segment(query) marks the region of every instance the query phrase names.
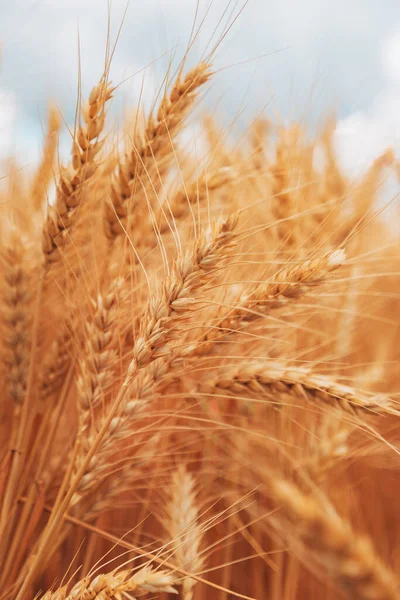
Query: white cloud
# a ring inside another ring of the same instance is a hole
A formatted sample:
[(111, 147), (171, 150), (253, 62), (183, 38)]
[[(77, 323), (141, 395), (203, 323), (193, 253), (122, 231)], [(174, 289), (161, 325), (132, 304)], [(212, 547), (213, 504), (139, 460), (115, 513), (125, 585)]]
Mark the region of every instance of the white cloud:
[[(333, 93), (345, 103), (353, 105), (362, 102), (376, 84), (376, 65), (370, 59), (380, 40), (386, 37), (398, 12), (397, 0), (385, 0), (385, 10), (374, 0), (301, 0), (250, 0), (218, 51), (218, 65), (223, 67), (238, 62), (243, 63), (240, 69), (230, 69), (215, 82), (223, 89), (240, 79), (244, 90), (250, 82), (252, 96), (270, 96), (272, 91), (278, 95), (280, 110), (292, 91), (293, 80), (305, 97), (317, 79), (328, 103), (332, 102)], [(94, 84), (102, 70), (107, 28), (107, 0), (14, 0), (3, 7), (0, 25), (0, 38), (4, 47), (1, 75), (7, 86), (16, 92), (26, 113), (44, 109), (49, 96), (54, 96), (64, 109), (73, 112), (78, 78), (78, 27), (80, 40), (82, 76), (85, 90)], [(113, 61), (113, 68), (117, 73), (126, 67), (131, 74), (135, 65), (147, 65), (165, 53), (182, 57), (187, 44), (198, 0), (132, 0), (129, 5), (118, 46)], [(198, 58), (210, 41), (226, 8), (222, 22), (226, 25), (229, 20), (244, 5), (244, 0), (199, 0), (198, 25), (207, 12), (193, 57)], [(114, 40), (124, 14), (127, 0), (111, 0), (112, 36)], [(238, 111), (234, 96), (230, 95), (224, 100), (233, 114)], [(247, 63), (245, 61), (263, 54), (276, 52), (289, 45), (289, 50)], [(157, 61), (153, 68), (162, 76), (165, 61)], [(209, 47), (219, 39), (216, 33)]]
[(400, 32), (393, 35), (382, 44), (381, 55), (381, 66), (384, 79), (384, 86), (375, 96), (366, 110), (356, 112), (339, 121), (335, 134), (335, 141), (339, 157), (344, 167), (353, 173), (359, 173), (366, 169), (376, 157), (389, 147), (393, 147), (397, 155), (400, 156)]
[[(303, 118), (305, 114), (313, 119), (339, 101), (341, 115), (350, 115), (339, 122), (336, 141), (347, 165), (366, 163), (378, 152), (393, 141), (394, 127), (398, 125), (400, 73), (400, 35), (389, 35), (398, 16), (398, 0), (385, 0), (385, 10), (374, 0), (281, 0), (251, 0), (216, 52), (217, 75), (203, 105), (220, 113), (223, 125), (227, 125), (248, 105), (248, 115), (273, 99), (272, 107), (285, 117)], [(82, 89), (84, 97), (101, 74), (104, 62), (107, 26), (107, 0), (14, 0), (3, 7), (0, 28), (0, 38), (3, 48), (0, 85), (14, 95), (18, 108), (18, 143), (24, 143), (33, 151), (42, 139), (41, 120), (45, 122), (48, 99), (55, 99), (68, 121), (73, 122), (78, 82), (78, 26), (80, 41)], [(184, 55), (198, 0), (131, 0), (113, 60), (111, 78), (116, 85), (147, 65), (143, 103), (149, 106), (154, 99), (172, 54), (178, 60)], [(190, 65), (217, 41), (222, 27), (214, 34), (220, 19), (230, 0), (199, 0), (198, 24), (210, 6), (209, 11), (190, 57)], [(113, 102), (116, 110), (122, 105), (135, 107), (143, 79), (140, 73), (120, 86)], [(112, 38), (116, 36), (128, 0), (111, 0)], [(242, 7), (245, 0), (233, 0), (222, 22)], [(11, 143), (0, 140), (0, 147)]]
[(396, 82), (400, 82), (400, 32), (399, 32), (390, 38), (383, 44), (382, 53), (382, 58), (383, 68), (386, 76), (390, 79)]
[(16, 115), (16, 100), (14, 95), (10, 91), (0, 89), (0, 160), (8, 157), (12, 149), (14, 128)]

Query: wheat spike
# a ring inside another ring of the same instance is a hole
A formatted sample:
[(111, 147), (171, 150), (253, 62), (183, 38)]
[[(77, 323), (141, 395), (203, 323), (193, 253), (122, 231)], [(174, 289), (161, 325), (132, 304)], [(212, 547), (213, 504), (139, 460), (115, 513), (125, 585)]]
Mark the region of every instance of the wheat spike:
[(198, 391), (212, 394), (212, 390), (223, 391), (236, 395), (246, 395), (250, 393), (261, 397), (266, 396), (274, 402), (281, 403), (280, 396), (287, 394), (308, 400), (322, 402), (332, 406), (336, 405), (347, 413), (353, 415), (360, 411), (364, 411), (377, 414), (398, 414), (392, 401), (384, 396), (355, 390), (349, 386), (338, 383), (328, 376), (315, 373), (309, 368), (296, 366), (292, 366), (274, 361), (256, 361), (243, 365), (239, 365), (220, 370), (213, 379), (199, 384)]
[[(167, 517), (166, 528), (170, 537), (175, 559), (179, 567), (191, 573), (199, 573), (203, 566), (203, 559), (200, 554), (201, 530), (198, 520), (199, 512), (196, 503), (195, 481), (191, 474), (187, 471), (184, 465), (179, 465), (172, 477), (170, 492), (170, 499), (166, 506)], [(182, 600), (192, 600), (194, 592), (195, 580), (185, 577), (182, 583)]]
[(46, 592), (41, 598), (44, 600), (119, 600), (123, 597), (134, 598), (133, 593), (141, 595), (145, 595), (149, 593), (177, 593), (173, 586), (174, 580), (172, 573), (167, 571), (155, 570), (150, 567), (145, 567), (135, 572), (130, 569), (111, 572), (106, 574), (100, 574), (93, 578), (87, 577), (75, 584), (68, 593), (66, 585), (55, 592), (51, 591)]
[(195, 303), (193, 296), (204, 288), (208, 281), (222, 261), (228, 257), (228, 251), (235, 245), (235, 230), (239, 215), (235, 213), (226, 219), (221, 218), (215, 222), (206, 230), (201, 232), (199, 237), (188, 251), (176, 260), (170, 275), (158, 288), (155, 294), (151, 298), (146, 313), (141, 322), (139, 334), (134, 346), (132, 364), (140, 369), (167, 351), (166, 344), (173, 336), (173, 327), (187, 317)]
[(17, 232), (12, 230), (10, 238), (1, 253), (1, 259), (3, 270), (2, 301), (3, 312), (2, 317), (2, 357), (5, 368), (5, 374), (8, 396), (17, 404), (22, 404), (25, 395), (27, 376), (30, 358), (31, 332), (32, 272), (28, 261), (29, 255), (23, 241), (19, 236)]
[(127, 226), (128, 208), (136, 217), (137, 223), (140, 215), (148, 219), (148, 213), (146, 197), (142, 195), (142, 188), (150, 181), (153, 192), (159, 188), (159, 180), (174, 155), (173, 144), (176, 137), (183, 125), (186, 117), (196, 98), (198, 90), (211, 77), (210, 65), (200, 63), (186, 74), (182, 80), (180, 73), (169, 94), (165, 94), (160, 104), (156, 118), (150, 115), (142, 138), (137, 139), (132, 150), (125, 163), (119, 165), (118, 174), (113, 184), (110, 202), (106, 204), (104, 217), (105, 231), (111, 240), (122, 233)]
[(280, 509), (278, 517), (282, 513), (296, 528), (296, 536), (304, 545), (306, 551), (310, 552), (318, 565), (348, 597), (357, 600), (394, 600), (398, 598), (399, 585), (393, 573), (384, 565), (376, 554), (369, 539), (357, 535), (346, 521), (340, 518), (331, 506), (322, 502), (318, 497), (304, 494), (296, 485), (278, 477), (268, 477), (269, 494)]
[(91, 299), (91, 312), (86, 317), (84, 328), (84, 346), (80, 362), (80, 373), (77, 381), (80, 422), (80, 428), (83, 433), (89, 425), (91, 413), (112, 381), (113, 371), (117, 357), (117, 350), (115, 342), (115, 331), (118, 312), (118, 296), (125, 282), (123, 277), (112, 279), (105, 292), (99, 292), (96, 297)]
[[(177, 258), (171, 270), (171, 274), (157, 287), (151, 296), (140, 325), (138, 336), (135, 341), (131, 355), (131, 361), (124, 381), (120, 389), (123, 393), (125, 401), (121, 403), (119, 414), (114, 417), (101, 442), (97, 455), (93, 457), (80, 481), (72, 502), (73, 506), (79, 502), (82, 494), (87, 494), (96, 484), (99, 475), (107, 466), (107, 455), (115, 449), (114, 444), (124, 432), (124, 424), (129, 426), (129, 419), (136, 416), (138, 411), (146, 406), (133, 396), (135, 389), (135, 381), (140, 371), (147, 367), (159, 357), (168, 353), (168, 344), (176, 338), (176, 327), (186, 319), (197, 302), (196, 297), (205, 287), (216, 270), (229, 255), (229, 251), (235, 244), (235, 231), (238, 221), (238, 215), (234, 214), (225, 219), (221, 218), (200, 234), (187, 252)], [(78, 468), (94, 436), (88, 435), (82, 443), (77, 458), (76, 468)]]
[(167, 206), (159, 209), (159, 216), (155, 219), (160, 223), (159, 230), (161, 234), (166, 233), (170, 227), (169, 223), (163, 216), (163, 212), (168, 219), (169, 212), (176, 223), (183, 221), (186, 217), (191, 216), (191, 205), (195, 211), (197, 206), (204, 204), (211, 193), (227, 185), (232, 179), (234, 175), (234, 169), (227, 167), (221, 167), (209, 174), (205, 174), (197, 180), (189, 182), (187, 186), (179, 189), (173, 195)]
[(45, 200), (47, 190), (52, 179), (54, 163), (56, 155), (58, 140), (58, 135), (61, 124), (61, 120), (58, 112), (55, 106), (51, 105), (49, 110), (48, 123), (48, 127), (43, 149), (42, 160), (36, 172), (32, 182), (30, 194), (31, 196), (33, 209), (37, 211), (42, 208)]
[(226, 311), (225, 315), (219, 318), (217, 325), (212, 327), (205, 335), (202, 341), (203, 343), (197, 347), (196, 353), (202, 353), (208, 352), (215, 341), (222, 341), (225, 336), (247, 324), (258, 320), (268, 315), (271, 311), (282, 307), (291, 302), (301, 299), (312, 289), (323, 283), (331, 273), (341, 266), (346, 258), (343, 249), (328, 253), (322, 257), (303, 261), (297, 265), (290, 266), (281, 270), (268, 282), (259, 284), (254, 288), (244, 293), (240, 297), (231, 299), (229, 303), (235, 308)]
[(83, 199), (85, 187), (93, 177), (98, 167), (97, 156), (104, 144), (104, 140), (100, 137), (104, 127), (105, 119), (105, 105), (112, 97), (112, 89), (103, 78), (92, 90), (87, 104), (82, 109), (83, 124), (78, 127), (74, 137), (72, 149), (72, 163), (66, 167), (62, 167), (57, 187), (56, 201), (55, 206), (50, 208), (43, 228), (43, 250), (45, 254), (47, 264), (58, 260), (58, 249), (64, 246), (70, 234), (70, 229), (78, 208)]

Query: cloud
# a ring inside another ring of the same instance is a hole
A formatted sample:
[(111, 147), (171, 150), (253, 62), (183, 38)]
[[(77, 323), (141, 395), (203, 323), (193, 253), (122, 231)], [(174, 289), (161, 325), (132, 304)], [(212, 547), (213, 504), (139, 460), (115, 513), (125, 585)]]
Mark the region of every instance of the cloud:
[[(242, 93), (237, 91), (237, 80), (241, 82), (243, 94), (250, 84), (252, 97), (258, 96), (261, 102), (273, 93), (278, 97), (280, 110), (285, 111), (299, 106), (299, 95), (306, 99), (311, 87), (318, 80), (319, 93), (326, 105), (339, 98), (344, 111), (355, 110), (375, 93), (381, 75), (375, 51), (398, 14), (397, 0), (386, 0), (384, 12), (375, 0), (338, 0), (334, 3), (329, 0), (250, 0), (218, 49), (216, 59), (219, 68), (242, 62), (240, 67), (233, 67), (220, 74), (215, 83), (220, 93), (235, 85), (236, 94), (228, 94), (223, 98), (228, 111), (237, 112)], [(72, 114), (75, 106), (78, 75), (78, 30), (79, 34), (83, 89), (87, 91), (100, 75), (103, 66), (107, 25), (107, 0), (14, 0), (2, 9), (0, 32), (4, 52), (1, 76), (5, 86), (16, 93), (26, 114), (36, 117), (38, 109), (43, 111), (50, 96), (55, 98), (66, 113)], [(160, 81), (171, 54), (182, 57), (187, 45), (198, 0), (132, 0), (128, 8), (113, 62), (113, 80), (118, 81), (120, 71), (130, 74), (154, 61), (151, 70)], [(230, 3), (226, 0), (199, 0), (198, 24), (207, 13), (192, 54), (192, 60), (197, 60), (205, 49), (215, 45), (222, 31), (244, 4), (242, 0)], [(114, 0), (111, 4), (112, 36), (114, 40), (126, 9), (126, 0)], [(270, 57), (255, 58), (272, 52)]]
[(14, 95), (9, 91), (0, 89), (0, 159), (3, 158), (9, 154), (12, 148), (14, 127), (16, 114), (16, 101)]
[(355, 112), (339, 121), (335, 134), (335, 140), (338, 153), (344, 167), (351, 172), (356, 173), (365, 170), (374, 159), (388, 147), (393, 147), (398, 157), (400, 154), (400, 51), (400, 32), (391, 35), (382, 45), (380, 54), (381, 68), (384, 79), (384, 85), (371, 101), (370, 105), (365, 110)]
[[(390, 142), (397, 117), (400, 41), (391, 31), (398, 14), (398, 0), (385, 0), (385, 10), (374, 0), (301, 0), (250, 0), (226, 36), (217, 44), (223, 32), (245, 1), (199, 0), (198, 23), (207, 15), (189, 56), (189, 64), (193, 64), (212, 48), (216, 46), (215, 61), (217, 73), (211, 89), (204, 98), (204, 107), (221, 112), (222, 123), (226, 126), (243, 110), (245, 115), (237, 120), (241, 126), (266, 105), (276, 114), (315, 121), (321, 112), (337, 107), (341, 119), (337, 133), (338, 144), (348, 164), (369, 159), (375, 150)], [(2, 43), (0, 87), (12, 95), (18, 108), (16, 142), (27, 145), (29, 154), (39, 147), (49, 98), (57, 102), (68, 123), (73, 123), (77, 96), (79, 65), (82, 79), (82, 92), (85, 97), (103, 70), (107, 30), (107, 0), (14, 0), (4, 6), (0, 23), (0, 39)], [(198, 0), (131, 0), (113, 58), (111, 77), (115, 84), (125, 81), (116, 94), (114, 114), (123, 106), (135, 106), (141, 90), (144, 67), (145, 71), (144, 103), (149, 106), (155, 98), (172, 56), (177, 63), (186, 50)], [(112, 36), (115, 40), (126, 7), (126, 0), (111, 0)]]
[(400, 31), (390, 38), (383, 44), (382, 53), (382, 59), (383, 69), (385, 74), (388, 79), (394, 81), (392, 82), (400, 83)]

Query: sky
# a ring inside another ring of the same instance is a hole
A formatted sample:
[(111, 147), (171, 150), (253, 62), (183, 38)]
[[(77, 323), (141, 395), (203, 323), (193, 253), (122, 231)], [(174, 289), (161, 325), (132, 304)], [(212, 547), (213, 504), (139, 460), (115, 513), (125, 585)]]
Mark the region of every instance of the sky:
[[(143, 84), (144, 101), (149, 107), (156, 96), (171, 58), (177, 63), (185, 53), (195, 17), (197, 30), (201, 26), (188, 58), (189, 67), (214, 49), (215, 78), (201, 105), (218, 113), (226, 125), (239, 116), (239, 124), (246, 125), (262, 110), (277, 119), (300, 119), (312, 124), (333, 108), (338, 116), (336, 143), (342, 160), (349, 169), (361, 169), (390, 144), (400, 151), (400, 4), (397, 0), (250, 0), (244, 5), (245, 0), (133, 0), (128, 3), (124, 0), (0, 0), (0, 160), (15, 152), (28, 163), (39, 157), (48, 100), (55, 100), (69, 124), (74, 121), (79, 71), (84, 95), (96, 83), (103, 69), (109, 11), (111, 16), (111, 37), (114, 41), (124, 20), (112, 61), (111, 80), (119, 85), (114, 112), (123, 106), (135, 108)], [(65, 135), (62, 143), (67, 147), (68, 139)]]

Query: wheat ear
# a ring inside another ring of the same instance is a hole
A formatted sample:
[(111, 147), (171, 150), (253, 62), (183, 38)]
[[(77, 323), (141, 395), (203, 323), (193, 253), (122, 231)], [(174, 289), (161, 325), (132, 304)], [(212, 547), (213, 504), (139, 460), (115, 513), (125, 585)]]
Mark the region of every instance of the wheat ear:
[(342, 265), (345, 259), (344, 250), (337, 250), (320, 258), (312, 259), (282, 270), (269, 282), (259, 285), (250, 293), (242, 296), (238, 303), (236, 314), (240, 315), (241, 321), (249, 322), (260, 317), (256, 313), (268, 314), (272, 310), (280, 307), (289, 301), (303, 298), (310, 289), (323, 283), (327, 275)]
[(52, 261), (57, 261), (58, 254), (57, 250), (65, 245), (71, 225), (75, 217), (77, 208), (82, 201), (84, 188), (92, 178), (98, 167), (97, 156), (104, 144), (104, 140), (100, 139), (105, 124), (105, 103), (112, 98), (112, 89), (103, 78), (92, 90), (87, 104), (82, 108), (82, 115), (84, 124), (79, 126), (74, 136), (72, 151), (72, 163), (67, 167), (62, 167), (57, 187), (56, 200), (55, 206), (50, 208), (43, 230), (43, 250), (45, 254), (47, 264)]
[[(211, 75), (210, 67), (206, 64), (201, 63), (187, 73), (183, 79), (179, 76), (173, 86), (169, 95), (165, 94), (161, 102), (156, 118), (150, 115), (143, 136), (139, 136), (127, 160), (119, 165), (118, 174), (113, 184), (110, 200), (105, 207), (104, 223), (107, 236), (112, 240), (126, 229), (127, 223), (128, 209), (145, 210), (145, 217), (148, 218), (147, 202), (138, 207), (138, 196), (141, 191), (141, 186), (145, 185), (147, 181), (151, 181), (152, 187), (156, 186), (173, 153), (173, 142), (183, 125), (186, 117), (196, 98), (199, 87), (208, 81)], [(149, 171), (155, 168), (156, 172), (154, 177), (150, 175)], [(128, 206), (128, 201), (132, 201), (132, 206)]]
[(104, 574), (100, 574), (93, 578), (88, 576), (81, 580), (68, 592), (66, 586), (60, 588), (56, 591), (48, 591), (42, 596), (42, 600), (120, 600), (124, 597), (129, 598), (133, 598), (132, 593), (143, 595), (150, 593), (176, 593), (173, 576), (171, 572), (167, 571), (156, 570), (150, 567), (145, 567), (135, 572), (129, 569)]
[(65, 321), (60, 327), (55, 338), (52, 342), (48, 351), (45, 356), (39, 378), (39, 394), (42, 399), (46, 399), (52, 396), (59, 390), (66, 375), (69, 367), (73, 344), (72, 333), (72, 327)]
[(238, 212), (226, 219), (220, 218), (207, 229), (202, 231), (192, 247), (175, 261), (170, 275), (158, 287), (157, 291), (150, 299), (147, 309), (140, 326), (139, 335), (134, 345), (132, 363), (138, 369), (142, 368), (167, 351), (167, 343), (173, 339), (173, 329), (178, 323), (187, 318), (196, 302), (194, 295), (203, 289), (222, 261), (228, 257), (228, 252), (236, 244), (235, 231), (238, 220)]
[(296, 251), (304, 239), (301, 233), (298, 219), (292, 219), (299, 211), (299, 198), (297, 190), (299, 180), (301, 157), (301, 143), (303, 135), (302, 129), (299, 125), (295, 124), (286, 129), (282, 129), (276, 148), (276, 156), (275, 163), (271, 164), (270, 170), (271, 174), (272, 193), (274, 199), (273, 208), (276, 232), (279, 240), (284, 242), (283, 246), (285, 250), (290, 249)]
[(186, 186), (181, 188), (174, 193), (166, 208), (159, 209), (159, 216), (155, 219), (160, 223), (159, 228), (160, 233), (162, 234), (168, 231), (170, 226), (164, 215), (167, 217), (169, 212), (175, 222), (181, 222), (190, 215), (190, 207), (204, 204), (211, 192), (215, 191), (228, 184), (232, 179), (235, 171), (229, 167), (221, 167), (209, 174), (205, 174), (197, 180), (192, 181)]
[(1, 260), (3, 269), (2, 300), (2, 358), (5, 369), (8, 396), (17, 404), (22, 404), (25, 394), (30, 356), (31, 334), (31, 291), (32, 279), (28, 269), (28, 252), (21, 239), (15, 230), (3, 249), (1, 255)]
[[(145, 313), (141, 321), (138, 336), (134, 343), (130, 362), (125, 379), (120, 389), (123, 399), (120, 404), (119, 414), (113, 417), (100, 443), (96, 454), (92, 458), (79, 482), (78, 487), (72, 499), (72, 505), (78, 504), (83, 494), (88, 493), (98, 482), (98, 477), (107, 467), (107, 459), (115, 450), (115, 444), (124, 435), (130, 420), (135, 418), (148, 399), (141, 403), (139, 398), (135, 397), (135, 382), (142, 369), (148, 367), (158, 358), (165, 355), (169, 350), (168, 344), (176, 338), (176, 327), (190, 315), (193, 308), (197, 303), (196, 296), (204, 289), (216, 270), (229, 255), (229, 251), (236, 243), (235, 231), (239, 215), (235, 213), (226, 219), (222, 218), (215, 222), (206, 230), (201, 232), (199, 236), (185, 253), (177, 258), (171, 270), (171, 274), (150, 292), (150, 296)], [(78, 468), (86, 454), (86, 450), (96, 436), (95, 434), (86, 434), (76, 459)], [(151, 385), (152, 373), (149, 381), (144, 380), (145, 387)], [(97, 430), (104, 428), (100, 422)]]
[(115, 337), (116, 321), (118, 313), (118, 296), (123, 286), (124, 280), (121, 276), (111, 280), (105, 292), (99, 292), (96, 297), (91, 299), (92, 312), (86, 316), (84, 327), (84, 345), (80, 361), (80, 374), (77, 381), (80, 424), (80, 429), (82, 433), (88, 428), (91, 416), (91, 412), (101, 398), (105, 389), (112, 383), (113, 369), (117, 356), (117, 350), (115, 346)]
[[(321, 483), (337, 465), (351, 456), (350, 452), (349, 441), (350, 436), (354, 428), (351, 424), (342, 419), (338, 422), (331, 420), (330, 415), (327, 415), (327, 423), (317, 424), (318, 434), (316, 431), (316, 443), (313, 444), (309, 454), (301, 464), (301, 469), (310, 475), (314, 481)], [(335, 423), (335, 430), (331, 432), (331, 428)]]
[(40, 210), (44, 204), (47, 190), (52, 179), (54, 162), (58, 145), (58, 135), (60, 128), (61, 122), (59, 114), (55, 106), (51, 105), (49, 111), (47, 131), (44, 143), (42, 159), (33, 179), (30, 194), (34, 211)]
[(332, 272), (342, 265), (345, 259), (345, 254), (343, 250), (336, 250), (321, 257), (304, 261), (299, 264), (281, 270), (268, 282), (259, 284), (252, 290), (236, 299), (231, 299), (230, 304), (234, 307), (218, 320), (217, 324), (207, 332), (195, 352), (203, 354), (211, 347), (207, 342), (222, 340), (224, 336), (229, 334), (247, 324), (255, 321), (269, 314), (272, 310), (280, 308), (293, 301), (299, 300), (307, 294), (312, 288), (322, 284)]
[(351, 529), (350, 525), (339, 516), (330, 504), (323, 502), (320, 496), (305, 494), (294, 484), (276, 477), (268, 477), (268, 493), (280, 509), (277, 518), (281, 515), (287, 518), (295, 527), (295, 535), (312, 555), (316, 562), (345, 594), (354, 600), (397, 600), (399, 596), (399, 585), (393, 573), (381, 562), (368, 538), (359, 536)]
[(330, 377), (314, 373), (311, 369), (304, 367), (292, 366), (274, 361), (255, 361), (220, 370), (210, 382), (200, 382), (197, 391), (208, 393), (219, 390), (231, 394), (245, 396), (251, 394), (263, 397), (268, 396), (275, 402), (280, 403), (280, 395), (288, 394), (304, 398), (310, 401), (317, 401), (338, 406), (345, 412), (353, 415), (360, 411), (383, 414), (397, 414), (392, 401), (385, 397), (366, 392), (358, 391), (349, 386), (338, 383)]
[[(191, 573), (198, 574), (203, 566), (203, 559), (200, 554), (201, 534), (201, 528), (198, 521), (199, 513), (196, 501), (195, 479), (181, 463), (173, 475), (170, 490), (170, 499), (166, 506), (167, 517), (165, 527), (170, 537), (175, 559), (179, 567)], [(194, 593), (195, 580), (185, 577), (182, 582), (182, 600), (192, 600)]]

